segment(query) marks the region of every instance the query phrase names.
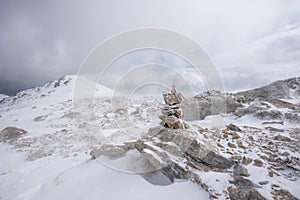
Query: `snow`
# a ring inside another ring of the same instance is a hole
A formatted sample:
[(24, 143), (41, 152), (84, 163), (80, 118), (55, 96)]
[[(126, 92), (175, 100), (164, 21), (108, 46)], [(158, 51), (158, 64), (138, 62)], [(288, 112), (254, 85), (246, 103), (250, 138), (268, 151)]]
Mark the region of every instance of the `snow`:
[(2, 94), (0, 94), (0, 101), (5, 98), (9, 97), (9, 96)]
[[(76, 76), (66, 76), (59, 81), (55, 81), (46, 85), (20, 92), (14, 97), (6, 97), (0, 104), (0, 131), (9, 125), (23, 129), (29, 132), (12, 144), (0, 143), (0, 199), (103, 199), (107, 200), (124, 199), (173, 199), (209, 199), (208, 193), (195, 184), (188, 181), (184, 182), (176, 182), (167, 186), (152, 185), (139, 175), (125, 172), (126, 163), (137, 159), (139, 152), (128, 152), (130, 155), (111, 161), (107, 160), (111, 167), (102, 164), (96, 160), (92, 160), (89, 154), (91, 146), (101, 145), (97, 138), (103, 136), (109, 143), (120, 144), (125, 141), (132, 141), (140, 138), (151, 127), (159, 125), (159, 99), (134, 99), (128, 102), (129, 108), (123, 107), (124, 101), (129, 100), (124, 98), (117, 99), (113, 109), (107, 98), (112, 95), (112, 90), (98, 84), (95, 91), (95, 118), (88, 116), (81, 116), (84, 122), (78, 124), (73, 118), (72, 106), (73, 88), (76, 80)], [(263, 124), (263, 122), (275, 120), (261, 120), (249, 114), (239, 118), (232, 114), (207, 116), (204, 120), (189, 122), (189, 124), (196, 125), (200, 128), (209, 128), (209, 134), (223, 134), (219, 131), (231, 122), (242, 128), (243, 132), (239, 134), (244, 145), (248, 148), (249, 136), (253, 137), (255, 142), (264, 141), (279, 134), (268, 130), (268, 126), (284, 130), (281, 135), (288, 137), (291, 129), (299, 128), (299, 124), (284, 121), (284, 125), (278, 124)], [(256, 184), (260, 181), (270, 181), (270, 183), (257, 190), (270, 200), (271, 184), (275, 183), (290, 191), (295, 196), (299, 198), (300, 194), (297, 187), (300, 183), (300, 179), (292, 180), (285, 179), (284, 175), (271, 177), (267, 173), (268, 162), (264, 162), (264, 166), (260, 168), (250, 164), (246, 166), (250, 174), (248, 178)], [(227, 195), (228, 181), (232, 179), (230, 173), (206, 172), (197, 171), (201, 179), (215, 193), (219, 193), (221, 199)], [(255, 159), (260, 159), (259, 155), (266, 155), (256, 145), (246, 149), (237, 148), (230, 151), (239, 155), (243, 152), (245, 156)], [(96, 121), (97, 128), (90, 126), (91, 132), (95, 132), (94, 139), (85, 133), (79, 134), (75, 131), (74, 127), (92, 124)], [(227, 158), (231, 157), (227, 143), (233, 141), (232, 136), (218, 142), (226, 148), (219, 153)], [(291, 156), (299, 157), (299, 152), (292, 152), (286, 146), (282, 146), (277, 153), (288, 152)], [(151, 155), (157, 160), (163, 163), (158, 154), (146, 148), (145, 152)], [(159, 152), (163, 151), (151, 143), (145, 143)], [(268, 103), (271, 109), (287, 112), (287, 109), (279, 109)], [(288, 102), (295, 103), (300, 99), (283, 99)], [(180, 157), (169, 156), (174, 160), (180, 161)], [(176, 147), (174, 143), (169, 142), (164, 144)], [(143, 168), (137, 162), (135, 168)], [(102, 135), (99, 135), (99, 126), (101, 127)], [(89, 104), (91, 100), (85, 100)], [(212, 125), (212, 121), (218, 122)], [(119, 171), (114, 170), (114, 166)]]
[[(67, 76), (61, 79), (59, 86), (55, 87), (58, 82), (58, 80), (40, 87), (30, 89), (19, 93), (14, 97), (8, 97), (0, 105), (0, 116), (1, 114), (0, 127), (1, 130), (8, 126), (19, 127), (29, 132), (12, 144), (0, 143), (0, 155), (1, 159), (0, 168), (0, 199), (16, 199), (20, 200), (51, 199), (103, 199), (107, 200), (128, 199), (136, 200), (139, 199), (168, 199), (177, 200), (186, 198), (191, 199), (209, 199), (208, 192), (200, 188), (196, 185), (188, 181), (184, 182), (176, 182), (170, 185), (164, 186), (152, 185), (137, 174), (128, 173), (117, 171), (102, 164), (96, 160), (92, 160), (88, 150), (82, 147), (82, 137), (80, 141), (74, 129), (74, 122), (72, 119), (72, 107), (73, 87), (75, 83), (76, 77), (72, 76)], [(119, 142), (128, 140), (128, 136), (114, 138), (115, 134), (118, 134), (113, 124), (107, 125), (111, 126), (104, 130), (104, 134), (115, 142)], [(112, 94), (110, 89), (103, 86), (97, 85), (95, 93), (95, 97), (106, 97)], [(137, 115), (137, 120), (145, 120), (145, 112), (148, 108), (146, 107), (141, 110), (142, 116)], [(101, 117), (104, 108), (100, 108), (98, 117)], [(85, 118), (86, 122), (90, 122), (90, 118)], [(132, 138), (136, 135), (134, 132)]]
[(91, 160), (88, 155), (82, 153), (76, 157), (68, 158), (63, 158), (54, 156), (41, 159), (31, 162), (25, 160), (24, 154), (10, 150), (7, 145), (1, 144), (0, 149), (1, 160), (0, 171), (1, 172), (0, 179), (0, 199), (20, 199), (24, 200), (55, 199), (103, 199), (107, 200), (128, 199), (136, 200), (141, 199), (149, 200), (156, 199), (167, 199), (178, 200), (186, 198), (191, 199), (209, 199), (208, 193), (190, 182), (179, 182), (166, 186), (158, 186), (150, 184), (141, 177), (139, 175), (119, 172), (104, 166), (95, 160)]

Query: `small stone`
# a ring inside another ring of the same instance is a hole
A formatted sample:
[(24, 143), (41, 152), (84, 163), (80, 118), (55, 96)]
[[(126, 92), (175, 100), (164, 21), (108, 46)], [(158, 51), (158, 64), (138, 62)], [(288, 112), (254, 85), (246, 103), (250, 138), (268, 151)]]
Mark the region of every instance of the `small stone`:
[(239, 148), (246, 149), (246, 148), (242, 142), (243, 141), (238, 140), (237, 143), (237, 145)]
[(254, 162), (253, 166), (254, 165), (255, 166), (262, 167), (263, 166), (263, 162), (261, 160), (257, 159), (255, 159)]
[(244, 176), (248, 177), (249, 175), (248, 170), (246, 168), (239, 164), (237, 164), (234, 168), (234, 175), (239, 176)]
[(272, 127), (269, 126), (269, 127), (264, 128), (268, 130), (271, 132), (284, 132), (284, 130), (283, 129), (279, 129)]
[(261, 185), (265, 185), (269, 183), (269, 181), (260, 181), (259, 184)]
[(230, 123), (227, 127), (228, 130), (241, 132), (242, 130), (237, 126), (231, 123), (231, 125)]
[(271, 171), (268, 172), (268, 173), (270, 177), (273, 177), (274, 175), (275, 174)]
[(263, 155), (261, 156), (260, 157), (264, 160), (268, 160), (268, 157)]
[(280, 186), (276, 184), (272, 184), (271, 187), (274, 188), (279, 188)]
[(290, 138), (283, 136), (279, 134), (280, 135), (275, 136), (274, 139), (279, 141), (290, 142), (292, 141)]
[(234, 132), (231, 134), (233, 139), (240, 139), (240, 135), (238, 133)]
[(246, 165), (250, 164), (253, 160), (251, 158), (243, 157), (242, 164)]
[(242, 158), (240, 155), (233, 155), (235, 156), (231, 156), (231, 160), (239, 162), (243, 159)]
[(229, 141), (227, 145), (232, 148), (237, 148), (236, 145), (230, 142)]
[(282, 153), (282, 156), (289, 156), (290, 154), (289, 153), (285, 151), (285, 152)]

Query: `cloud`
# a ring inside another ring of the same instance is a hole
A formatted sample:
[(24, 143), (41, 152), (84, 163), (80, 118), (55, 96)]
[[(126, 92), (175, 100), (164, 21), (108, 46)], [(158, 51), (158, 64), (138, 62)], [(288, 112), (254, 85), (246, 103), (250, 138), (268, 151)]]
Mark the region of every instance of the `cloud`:
[[(249, 1), (231, 0), (226, 1), (208, 0), (193, 0), (189, 1), (175, 0), (160, 1), (156, 0), (135, 0), (121, 1), (115, 0), (107, 1), (101, 0), (81, 1), (59, 0), (47, 1), (29, 0), (27, 1), (0, 1), (0, 8), (0, 85), (0, 93), (13, 94), (18, 90), (39, 85), (67, 74), (75, 74), (84, 59), (92, 48), (112, 35), (122, 31), (140, 27), (158, 27), (176, 30), (192, 38), (203, 46), (213, 58), (235, 50), (260, 38), (277, 32), (285, 27), (300, 21), (300, 2), (296, 0), (258, 0)], [(287, 40), (278, 40), (268, 46), (270, 55), (277, 53), (276, 57), (282, 57), (280, 51), (273, 52), (273, 49), (284, 49), (284, 55), (290, 55), (285, 59), (289, 61), (298, 59), (296, 54), (289, 54), (293, 52), (298, 52), (298, 45)], [(245, 64), (247, 69), (252, 68), (247, 59), (240, 59), (242, 64), (232, 66), (232, 62), (227, 61), (223, 63), (218, 62), (218, 67), (228, 74), (234, 75), (245, 70)], [(172, 57), (164, 56), (165, 61), (160, 62), (184, 64), (179, 60)], [(262, 62), (272, 62), (259, 55), (255, 54)], [(139, 61), (131, 60), (132, 64), (138, 64)], [(232, 71), (234, 66), (239, 67), (239, 70)], [(230, 63), (230, 67), (224, 66), (226, 62)], [(155, 59), (160, 60), (162, 56), (158, 55)], [(292, 71), (298, 72), (295, 68), (291, 67)], [(245, 57), (250, 55), (244, 53)], [(114, 76), (119, 73), (115, 71)]]
[(231, 52), (228, 52), (215, 58), (217, 64), (221, 75), (228, 90), (231, 91), (258, 87), (269, 83), (276, 80), (300, 76), (300, 24), (292, 25), (274, 33), (261, 38)]

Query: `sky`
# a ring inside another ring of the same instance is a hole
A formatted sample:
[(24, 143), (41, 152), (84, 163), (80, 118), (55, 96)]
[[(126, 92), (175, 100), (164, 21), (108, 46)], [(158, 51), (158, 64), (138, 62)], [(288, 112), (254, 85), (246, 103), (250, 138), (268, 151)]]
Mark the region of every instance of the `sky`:
[[(210, 0), (162, 0), (112, 0), (108, 1), (100, 0), (76, 1), (66, 0), (29, 0), (25, 1), (17, 0), (0, 0), (0, 93), (12, 95), (21, 90), (41, 85), (69, 74), (76, 74), (81, 64), (93, 48), (111, 36), (127, 30), (145, 27), (156, 27), (170, 29), (177, 31), (191, 38), (201, 45), (214, 62), (222, 78), (226, 90), (233, 91), (257, 87), (279, 79), (300, 76), (300, 0), (228, 0), (224, 1)], [(182, 61), (173, 62), (179, 60), (163, 53), (157, 53), (152, 55), (153, 61), (160, 60), (162, 64), (182, 65)], [(142, 57), (150, 53), (146, 52), (135, 58), (144, 61)], [(194, 75), (187, 73), (189, 77)], [(126, 64), (137, 64), (134, 62)]]

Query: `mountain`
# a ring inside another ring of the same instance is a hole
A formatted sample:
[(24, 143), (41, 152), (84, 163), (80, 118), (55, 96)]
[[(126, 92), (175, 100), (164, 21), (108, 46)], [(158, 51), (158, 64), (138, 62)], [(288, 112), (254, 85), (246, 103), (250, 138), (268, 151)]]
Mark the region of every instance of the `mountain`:
[(275, 82), (260, 88), (234, 93), (223, 94), (217, 91), (208, 91), (191, 98), (186, 98), (182, 104), (183, 119), (189, 128), (173, 130), (161, 127), (159, 119), (163, 105), (163, 98), (145, 97), (138, 97), (130, 99), (122, 97), (111, 98), (113, 91), (101, 85), (96, 86), (96, 94), (94, 99), (82, 99), (83, 105), (94, 111), (93, 115), (88, 115), (77, 110), (72, 101), (76, 76), (66, 76), (57, 80), (43, 86), (19, 92), (16, 96), (0, 99), (0, 154), (1, 158), (0, 173), (0, 199), (99, 199), (99, 197), (106, 199), (207, 199), (212, 198), (223, 199), (227, 198), (234, 199), (256, 198), (261, 199), (292, 199), (300, 198), (300, 194), (297, 187), (300, 183), (299, 174), (299, 130), (300, 117), (299, 78), (293, 78)]
[(247, 98), (258, 99), (258, 100), (279, 99), (299, 99), (300, 97), (300, 77), (294, 77), (296, 78), (292, 78), (284, 80), (276, 81), (266, 86), (261, 87), (256, 89), (246, 91), (237, 93), (237, 95), (242, 95)]
[(8, 97), (7, 95), (1, 94), (0, 95), (0, 100), (1, 100)]

